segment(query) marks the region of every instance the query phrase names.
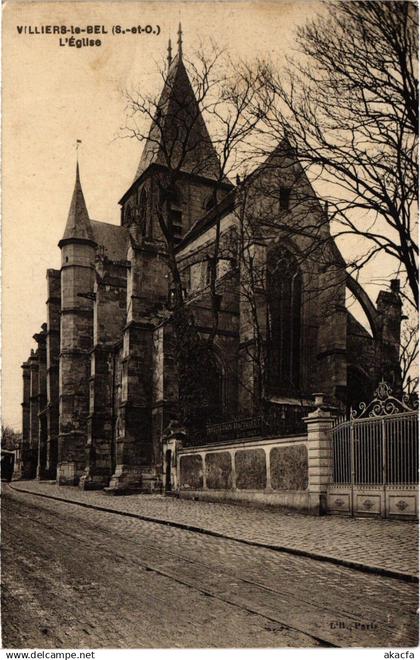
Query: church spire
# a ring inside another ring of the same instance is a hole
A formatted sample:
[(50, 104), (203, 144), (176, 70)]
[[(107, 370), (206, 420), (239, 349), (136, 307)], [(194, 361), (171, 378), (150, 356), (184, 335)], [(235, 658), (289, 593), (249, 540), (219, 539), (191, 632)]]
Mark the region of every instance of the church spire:
[(88, 213), (80, 181), (79, 164), (77, 160), (76, 171), (76, 176), (75, 185), (71, 202), (64, 234), (59, 243), (59, 248), (73, 240), (80, 241), (87, 241), (95, 244), (93, 232)]
[(178, 30), (178, 51), (172, 59), (172, 44), (168, 50), (168, 63), (170, 61), (163, 89), (157, 105), (156, 113), (150, 129), (148, 137), (144, 144), (143, 150), (134, 180), (135, 182), (152, 164), (176, 169), (180, 169), (184, 172), (198, 175), (209, 179), (218, 180), (220, 176), (220, 163), (215, 149), (212, 143), (187, 72), (182, 56), (182, 27), (180, 22)]
[(182, 28), (181, 23), (179, 23), (178, 32), (178, 54), (180, 59), (182, 59), (183, 52), (182, 51)]
[(172, 49), (171, 40), (169, 37), (168, 46), (168, 53), (167, 57), (168, 65), (168, 70), (172, 62)]

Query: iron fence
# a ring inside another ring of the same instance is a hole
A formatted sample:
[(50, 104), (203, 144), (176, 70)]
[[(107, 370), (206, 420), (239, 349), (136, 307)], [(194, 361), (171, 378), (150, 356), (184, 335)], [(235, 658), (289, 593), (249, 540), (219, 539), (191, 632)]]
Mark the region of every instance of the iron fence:
[(369, 405), (361, 404), (359, 416), (354, 410), (349, 420), (340, 421), (333, 430), (333, 483), (347, 485), (412, 485), (418, 483), (419, 456), (418, 439), (418, 411), (411, 408), (406, 400), (399, 401), (390, 395), (391, 390), (385, 383), (381, 383), (376, 393), (376, 397)]
[(186, 445), (196, 445), (219, 443), (258, 436), (267, 438), (278, 436), (285, 437), (307, 432), (303, 419), (313, 407), (308, 405), (276, 404), (269, 402), (263, 406), (262, 415), (250, 417), (236, 417), (216, 423), (207, 424), (203, 430), (195, 433), (190, 433)]

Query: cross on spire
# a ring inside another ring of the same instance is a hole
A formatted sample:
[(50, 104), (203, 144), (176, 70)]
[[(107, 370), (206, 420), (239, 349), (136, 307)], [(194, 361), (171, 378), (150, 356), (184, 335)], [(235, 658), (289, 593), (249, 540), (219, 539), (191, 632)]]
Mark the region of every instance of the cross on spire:
[(171, 64), (172, 60), (172, 49), (171, 40), (169, 37), (168, 46), (168, 56), (167, 54), (168, 67), (168, 69)]

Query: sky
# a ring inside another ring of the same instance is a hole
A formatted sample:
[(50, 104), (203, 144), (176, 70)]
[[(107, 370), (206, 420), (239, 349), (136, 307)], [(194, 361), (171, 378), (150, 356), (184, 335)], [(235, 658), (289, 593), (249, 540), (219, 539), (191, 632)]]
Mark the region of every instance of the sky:
[[(2, 421), (16, 429), (21, 429), (22, 382), (20, 366), (35, 346), (32, 336), (46, 319), (46, 269), (60, 267), (60, 251), (57, 246), (64, 230), (75, 180), (76, 140), (80, 140), (79, 157), (82, 184), (90, 218), (119, 224), (119, 200), (132, 182), (142, 147), (137, 141), (120, 138), (125, 116), (124, 90), (138, 88), (147, 93), (158, 93), (162, 84), (158, 68), (166, 56), (168, 36), (176, 43), (178, 22), (182, 20), (184, 51), (187, 57), (210, 38), (237, 58), (249, 59), (268, 55), (281, 61), (294, 50), (294, 28), (319, 11), (318, 2), (236, 2), (208, 0), (204, 2), (7, 2), (3, 11), (3, 190), (2, 215)], [(102, 41), (102, 46), (78, 48), (60, 45), (60, 34), (30, 34), (19, 27), (40, 25), (103, 26), (109, 33), (93, 37)], [(151, 25), (158, 34), (112, 34), (113, 26), (129, 27)], [(368, 272), (361, 281), (368, 282), (374, 275)], [(377, 287), (371, 294), (376, 298)]]

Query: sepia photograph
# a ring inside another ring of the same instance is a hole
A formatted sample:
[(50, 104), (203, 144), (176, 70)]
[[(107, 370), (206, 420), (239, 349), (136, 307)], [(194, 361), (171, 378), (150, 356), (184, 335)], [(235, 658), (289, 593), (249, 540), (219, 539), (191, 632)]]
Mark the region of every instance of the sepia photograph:
[(418, 527), (418, 127), (418, 5), (410, 0), (120, 0), (8, 0), (2, 10), (2, 408), (1, 449), (2, 511), (2, 649), (44, 649), (46, 654), (3, 656), (53, 658), (52, 650), (73, 649), (73, 658), (95, 658), (95, 651), (141, 649), (278, 649), (286, 657), (287, 649), (395, 649), (411, 658), (418, 644), (419, 586)]

